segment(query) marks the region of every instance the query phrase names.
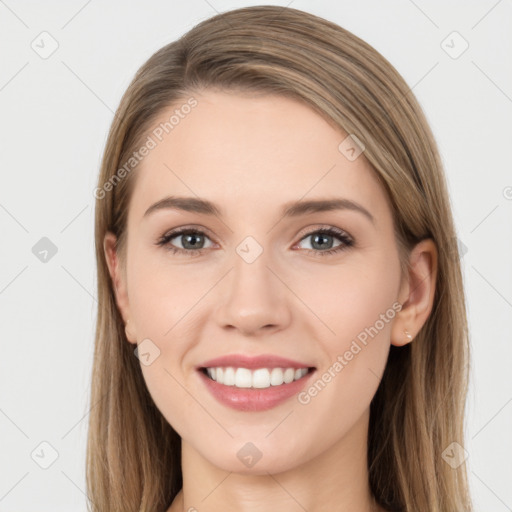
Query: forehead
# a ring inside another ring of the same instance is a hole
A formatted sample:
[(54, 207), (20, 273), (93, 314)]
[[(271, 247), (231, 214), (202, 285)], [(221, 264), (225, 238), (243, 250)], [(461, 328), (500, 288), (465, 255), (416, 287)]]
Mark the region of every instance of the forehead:
[(153, 141), (152, 148), (138, 165), (136, 184), (132, 199), (133, 216), (142, 217), (148, 206), (166, 195), (198, 196), (222, 204), (226, 212), (231, 209), (238, 214), (276, 207), (290, 201), (330, 196), (346, 197), (364, 204), (377, 216), (389, 213), (385, 193), (363, 153), (351, 162), (339, 146), (348, 136), (343, 131), (335, 128), (309, 106), (289, 98), (275, 95), (251, 95), (208, 91), (191, 95), (195, 101), (191, 103), (190, 97), (186, 97), (160, 113), (148, 133)]

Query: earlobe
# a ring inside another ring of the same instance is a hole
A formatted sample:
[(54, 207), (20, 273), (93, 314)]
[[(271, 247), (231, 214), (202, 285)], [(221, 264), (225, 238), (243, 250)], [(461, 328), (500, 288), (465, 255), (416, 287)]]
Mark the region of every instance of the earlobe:
[(402, 307), (394, 322), (391, 335), (391, 345), (402, 346), (411, 342), (427, 320), (432, 310), (436, 286), (437, 270), (437, 249), (433, 239), (427, 239), (418, 243), (411, 252), (409, 274), (405, 284), (405, 300), (401, 301)]
[(134, 335), (129, 327), (129, 319), (125, 324), (125, 333), (127, 340), (131, 343), (135, 345), (137, 344), (137, 339), (135, 335)]
[(394, 326), (392, 332), (391, 340), (391, 344), (395, 346), (403, 346), (413, 341), (416, 336), (406, 328), (399, 331)]

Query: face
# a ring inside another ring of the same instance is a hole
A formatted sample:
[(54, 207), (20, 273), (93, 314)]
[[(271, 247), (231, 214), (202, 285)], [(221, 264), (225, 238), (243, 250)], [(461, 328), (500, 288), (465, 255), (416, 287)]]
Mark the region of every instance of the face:
[[(363, 153), (354, 160), (338, 147), (348, 135), (334, 128), (308, 106), (280, 96), (253, 97), (208, 91), (194, 95), (198, 104), (156, 143), (137, 169), (137, 179), (128, 214), (126, 264), (117, 299), (127, 326), (128, 341), (140, 344), (141, 366), (147, 387), (160, 411), (188, 445), (211, 464), (229, 471), (261, 473), (292, 469), (341, 444), (362, 426), (386, 363), (401, 291), (401, 275), (390, 204)], [(340, 200), (337, 208), (285, 210), (296, 202)], [(212, 202), (214, 210), (184, 202), (151, 207), (169, 196)], [(154, 125), (166, 122), (179, 105), (164, 112)], [(218, 383), (206, 375), (205, 367), (214, 367)], [(263, 456), (255, 465), (243, 461), (259, 453)], [(234, 359), (210, 362), (228, 355)]]

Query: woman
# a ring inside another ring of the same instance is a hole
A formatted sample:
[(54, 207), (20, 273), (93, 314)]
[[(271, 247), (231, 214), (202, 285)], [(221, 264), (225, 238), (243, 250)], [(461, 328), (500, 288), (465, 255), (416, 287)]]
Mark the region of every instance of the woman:
[(96, 241), (99, 299), (87, 460), (87, 482), (92, 511), (205, 511), (307, 510), (440, 512), (471, 511), (462, 446), (469, 352), (464, 298), (457, 243), (443, 171), (436, 145), (421, 108), (397, 71), (373, 48), (341, 27), (305, 12), (289, 8), (258, 6), (223, 13), (199, 24), (181, 38), (158, 51), (139, 70), (122, 99), (109, 133), (96, 192)]

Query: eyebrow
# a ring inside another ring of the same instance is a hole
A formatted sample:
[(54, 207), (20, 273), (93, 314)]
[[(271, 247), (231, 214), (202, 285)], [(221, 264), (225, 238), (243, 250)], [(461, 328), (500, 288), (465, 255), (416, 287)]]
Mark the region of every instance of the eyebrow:
[[(357, 202), (344, 198), (304, 200), (290, 202), (285, 204), (281, 212), (281, 217), (296, 217), (302, 215), (320, 212), (340, 210), (349, 210), (358, 212), (362, 214), (375, 225), (375, 220), (372, 214), (365, 208)], [(144, 215), (146, 217), (155, 212), (160, 210), (169, 209), (179, 210), (213, 216), (223, 217), (222, 210), (215, 204), (207, 200), (194, 197), (186, 197), (168, 196), (156, 202), (147, 209)]]

